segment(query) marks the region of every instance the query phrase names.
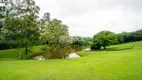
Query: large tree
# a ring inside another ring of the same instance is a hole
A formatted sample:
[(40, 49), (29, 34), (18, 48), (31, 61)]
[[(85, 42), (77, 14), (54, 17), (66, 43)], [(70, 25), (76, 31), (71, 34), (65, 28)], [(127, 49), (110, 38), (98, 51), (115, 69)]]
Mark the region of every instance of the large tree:
[(4, 22), (6, 15), (6, 9), (7, 1), (5, 0), (1, 0), (0, 3), (0, 40), (1, 42), (4, 38)]
[(10, 4), (12, 8), (11, 11), (12, 9), (12, 11), (8, 13), (8, 16), (5, 21), (6, 26), (5, 27), (7, 31), (7, 35), (10, 39), (11, 40), (12, 40), (19, 43), (19, 45), (24, 46), (25, 48), (25, 53), (28, 54), (28, 48), (32, 46), (34, 43), (35, 45), (36, 40), (38, 40), (40, 35), (38, 23), (37, 24), (38, 19), (39, 7), (34, 4), (36, 3), (32, 0), (9, 0)]
[[(51, 47), (55, 48), (59, 48), (61, 50), (59, 50), (62, 57), (62, 59), (64, 55), (63, 50), (65, 46), (65, 43), (67, 43), (62, 40), (64, 39), (65, 40), (67, 38), (67, 40), (70, 38), (67, 37), (61, 37), (62, 36), (68, 36), (68, 26), (64, 25), (61, 20), (53, 19), (54, 20), (49, 20), (47, 25), (43, 33), (43, 38), (44, 36), (45, 41), (48, 41), (48, 45)], [(64, 38), (62, 39), (60, 38)], [(68, 43), (68, 41), (66, 42)]]
[[(2, 33), (3, 23), (3, 19), (2, 21), (3, 17), (3, 8), (5, 7), (1, 6), (0, 7), (0, 41), (1, 41), (3, 37)], [(4, 3), (2, 2), (0, 2), (0, 5)]]
[(40, 21), (40, 28), (41, 34), (41, 38), (43, 42), (43, 44), (44, 42), (46, 46), (47, 40), (47, 30), (48, 24), (50, 21), (50, 13), (44, 13), (44, 16), (40, 19), (39, 23)]
[(108, 31), (102, 31), (100, 32), (95, 35), (94, 34), (93, 41), (93, 46), (98, 46), (96, 48), (100, 49), (102, 45), (102, 48), (103, 46), (105, 50), (106, 48), (106, 46), (113, 45), (115, 42), (116, 44), (117, 38), (115, 34), (115, 33)]
[(55, 19), (54, 18), (51, 22), (50, 20), (47, 26), (46, 31), (44, 34), (47, 36), (47, 39), (49, 43), (49, 45), (57, 45), (59, 42), (59, 38), (60, 36), (64, 36), (68, 35), (68, 26), (67, 26), (63, 24), (62, 25), (62, 21)]

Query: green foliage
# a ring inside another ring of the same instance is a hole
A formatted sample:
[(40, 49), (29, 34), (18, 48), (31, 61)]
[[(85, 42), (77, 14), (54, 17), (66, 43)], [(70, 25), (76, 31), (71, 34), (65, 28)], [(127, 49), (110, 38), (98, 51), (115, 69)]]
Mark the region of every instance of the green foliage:
[(113, 45), (115, 42), (116, 44), (117, 38), (115, 34), (115, 33), (108, 31), (102, 31), (100, 32), (95, 35), (94, 34), (93, 41), (92, 49), (96, 49), (94, 48), (98, 49), (102, 48), (100, 47), (103, 46), (105, 50), (106, 48), (106, 46)]
[[(130, 36), (131, 34), (127, 32), (123, 32), (117, 35), (121, 35), (121, 38), (123, 35), (124, 43), (129, 42), (130, 42)], [(118, 37), (118, 42), (121, 43), (121, 42)]]
[(131, 41), (141, 41), (142, 39), (142, 28), (141, 30), (137, 30), (137, 31), (131, 33), (130, 38), (131, 36)]
[(90, 44), (91, 41), (92, 43), (92, 38), (88, 37), (83, 37), (77, 36), (73, 36), (73, 44), (72, 45), (87, 46), (91, 45)]
[(39, 24), (40, 22), (40, 26), (41, 30), (40, 28), (41, 34), (41, 38), (42, 42), (46, 44), (48, 39), (46, 38), (48, 38), (46, 32), (47, 32), (46, 29), (48, 26), (49, 21), (51, 21), (50, 18), (50, 13), (45, 13), (43, 17), (43, 18), (40, 19)]
[(124, 43), (124, 35), (122, 34), (117, 34), (117, 37), (118, 43)]
[[(5, 7), (4, 6), (0, 6), (0, 41), (2, 41), (4, 38), (3, 33), (4, 23), (3, 25), (4, 21), (3, 20), (5, 16), (4, 17)], [(3, 2), (5, 1), (1, 2), (0, 1), (0, 5), (2, 4), (6, 4)]]
[(72, 37), (70, 36), (60, 36), (59, 39), (59, 45), (64, 46), (62, 47), (67, 46), (71, 44), (72, 44)]
[(119, 34), (117, 34), (118, 42), (121, 43), (131, 42), (136, 41), (141, 41), (142, 39), (142, 30), (136, 30), (138, 31), (130, 32), (123, 32)]
[(36, 3), (32, 0), (14, 0), (8, 1), (10, 0), (6, 1), (8, 2), (7, 5), (10, 5), (10, 8), (7, 8), (6, 15), (5, 20), (4, 18), (4, 23), (5, 37), (7, 41), (13, 41), (19, 44), (18, 45), (17, 47), (25, 47), (25, 53), (28, 54), (29, 48), (30, 47), (37, 42), (38, 39), (39, 41), (40, 35), (39, 27), (37, 21), (38, 23), (38, 19), (39, 7), (34, 4)]
[(0, 44), (0, 50), (8, 49), (17, 48), (18, 45), (19, 44), (13, 41), (9, 42), (11, 41), (1, 41)]
[(78, 36), (73, 36), (73, 45), (82, 45), (83, 44), (83, 40), (82, 37)]
[(60, 36), (59, 39), (59, 44), (60, 54), (61, 54), (63, 59), (66, 57), (65, 52), (66, 51), (64, 51), (66, 47), (70, 46), (71, 43), (72, 45), (72, 37), (68, 36)]
[[(68, 32), (68, 26), (67, 26), (63, 24), (62, 25), (62, 21), (55, 19), (51, 20), (50, 17), (50, 16), (48, 13), (45, 17), (44, 15), (44, 18), (40, 21), (44, 23), (42, 23), (43, 28), (42, 31), (43, 31), (42, 36), (42, 38), (45, 44), (45, 46), (48, 41), (48, 45), (51, 47), (54, 47), (56, 49), (58, 46), (60, 50), (59, 49), (61, 56), (62, 54), (62, 58), (64, 58), (64, 53), (65, 55), (64, 50), (64, 49), (70, 42), (71, 41), (69, 36), (67, 35), (69, 35)], [(47, 48), (45, 48), (47, 55), (51, 55), (53, 54), (49, 53)]]
[[(60, 36), (68, 36), (68, 26), (67, 26), (63, 24), (62, 25), (62, 21), (55, 19), (52, 20), (50, 17), (50, 13), (45, 13), (43, 18), (39, 19), (39, 11), (40, 9), (38, 5), (37, 7), (34, 0), (4, 0), (4, 5), (5, 3), (4, 10), (3, 12), (1, 6), (0, 9), (0, 39), (1, 41), (4, 37), (5, 39), (5, 41), (10, 42), (18, 43), (17, 48), (25, 47), (25, 52), (26, 54), (30, 53), (30, 48), (34, 45), (40, 42), (41, 42), (45, 43), (45, 47), (47, 42), (50, 43), (48, 44), (55, 47), (59, 45), (59, 40)], [(2, 12), (4, 16), (1, 15)], [(46, 50), (47, 52), (47, 47)], [(12, 46), (11, 44), (10, 46)]]
[(93, 44), (95, 43), (91, 44), (91, 50), (100, 50), (101, 49), (101, 45), (97, 43)]
[(47, 42), (48, 41), (50, 45), (57, 45), (59, 42), (59, 37), (62, 36), (67, 36), (68, 34), (68, 26), (67, 26), (63, 24), (62, 23), (60, 20), (54, 19), (53, 20), (49, 22), (47, 26), (46, 31), (44, 34), (45, 34), (47, 38)]

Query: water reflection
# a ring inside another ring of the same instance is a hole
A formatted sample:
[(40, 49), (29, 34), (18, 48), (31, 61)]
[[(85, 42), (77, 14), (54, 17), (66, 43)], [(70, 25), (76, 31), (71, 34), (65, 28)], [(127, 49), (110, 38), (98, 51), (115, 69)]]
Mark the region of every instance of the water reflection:
[[(39, 60), (52, 59), (61, 59), (62, 57), (61, 56), (58, 48), (50, 48), (48, 51), (48, 53), (43, 53), (37, 54), (32, 56), (33, 59)], [(76, 46), (67, 47), (64, 51), (66, 59), (67, 58), (73, 58), (80, 57), (80, 56), (76, 54), (76, 53), (80, 51), (84, 51), (88, 50), (88, 48), (84, 46), (80, 46), (76, 45)], [(87, 48), (87, 49), (86, 50), (86, 48)]]

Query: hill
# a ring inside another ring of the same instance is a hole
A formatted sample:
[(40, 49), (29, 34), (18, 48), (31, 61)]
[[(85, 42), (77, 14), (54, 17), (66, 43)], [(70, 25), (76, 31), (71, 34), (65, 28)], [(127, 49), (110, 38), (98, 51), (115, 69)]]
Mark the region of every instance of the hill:
[(36, 60), (18, 60), (18, 58), (16, 56), (15, 50), (6, 50), (0, 51), (0, 80), (142, 80), (142, 75), (141, 77), (142, 71), (142, 53), (141, 55), (142, 49), (142, 42), (134, 42), (132, 43), (123, 44), (119, 45), (116, 45), (108, 47), (107, 51), (102, 51), (104, 50), (98, 51), (93, 51), (81, 52), (77, 53), (81, 56), (81, 58), (69, 59), (61, 60), (63, 59), (57, 59), (40, 61)]

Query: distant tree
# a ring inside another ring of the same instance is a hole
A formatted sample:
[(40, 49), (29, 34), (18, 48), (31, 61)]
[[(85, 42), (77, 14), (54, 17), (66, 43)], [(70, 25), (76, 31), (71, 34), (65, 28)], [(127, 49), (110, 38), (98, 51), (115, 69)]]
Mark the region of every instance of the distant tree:
[(66, 47), (70, 46), (71, 43), (72, 45), (72, 37), (68, 36), (60, 36), (59, 39), (59, 47), (60, 53), (62, 57), (63, 60), (65, 57), (65, 52), (64, 51)]
[(138, 30), (130, 33), (131, 40), (134, 41), (141, 41), (142, 39), (142, 29), (140, 30)]
[(118, 43), (124, 43), (124, 36), (121, 32), (120, 34), (117, 34), (117, 37)]
[(83, 39), (87, 42), (92, 42), (93, 41), (91, 37), (83, 37)]
[(92, 42), (92, 38), (88, 37), (75, 36), (71, 37), (73, 38), (73, 45), (86, 46), (87, 46), (91, 43), (89, 42)]
[(89, 46), (92, 44), (93, 40), (91, 37), (83, 37), (83, 39), (84, 45)]
[(123, 35), (124, 39), (124, 43), (133, 41), (131, 39), (131, 33), (129, 32), (122, 32), (121, 34)]
[(117, 38), (119, 43), (124, 43), (136, 41), (141, 41), (142, 39), (142, 29), (139, 30), (131, 32), (124, 32), (117, 34)]
[(112, 32), (108, 31), (102, 31), (100, 32), (95, 35), (94, 34), (93, 41), (93, 46), (97, 46), (97, 48), (101, 48), (101, 45), (105, 50), (106, 48), (106, 46), (113, 45), (115, 42), (116, 44), (117, 39), (116, 34)]
[(83, 43), (83, 38), (79, 36), (73, 36), (73, 45), (80, 45), (80, 47)]

